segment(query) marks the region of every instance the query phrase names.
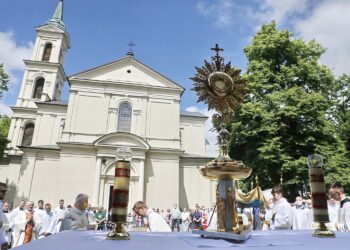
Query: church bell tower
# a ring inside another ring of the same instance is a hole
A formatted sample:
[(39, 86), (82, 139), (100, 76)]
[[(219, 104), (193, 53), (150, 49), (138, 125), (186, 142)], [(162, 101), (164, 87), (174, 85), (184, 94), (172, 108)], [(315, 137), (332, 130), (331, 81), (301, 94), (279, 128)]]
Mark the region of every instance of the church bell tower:
[(18, 151), (18, 146), (28, 146), (36, 144), (36, 136), (38, 132), (38, 118), (40, 121), (40, 114), (37, 113), (38, 108), (37, 103), (47, 102), (48, 103), (60, 100), (62, 88), (64, 83), (67, 79), (63, 68), (64, 58), (67, 51), (70, 47), (70, 39), (63, 20), (63, 0), (60, 0), (52, 18), (43, 25), (36, 28), (37, 35), (32, 56), (30, 60), (24, 60), (25, 66), (21, 88), (15, 106), (12, 106), (13, 114), (11, 118), (11, 123), (8, 135), (9, 144), (8, 145), (8, 155), (20, 155), (22, 151)]
[(63, 68), (64, 58), (67, 51), (70, 47), (70, 38), (63, 21), (63, 0), (60, 0), (52, 18), (45, 24), (36, 28), (37, 35), (31, 60), (24, 60), (26, 66), (20, 92), (16, 103), (16, 107), (29, 108), (35, 108), (35, 102), (40, 101), (48, 102), (49, 101), (60, 100), (62, 88), (66, 77)]

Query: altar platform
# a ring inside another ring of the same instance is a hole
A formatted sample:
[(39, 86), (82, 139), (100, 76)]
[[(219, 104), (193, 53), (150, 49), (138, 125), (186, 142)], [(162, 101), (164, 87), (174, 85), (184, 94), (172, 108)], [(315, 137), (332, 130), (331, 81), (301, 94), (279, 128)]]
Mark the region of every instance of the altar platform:
[(271, 249), (296, 250), (302, 249), (307, 250), (315, 249), (316, 250), (346, 250), (350, 249), (350, 233), (336, 233), (336, 238), (318, 238), (312, 237), (312, 231), (254, 231), (250, 239), (245, 242), (240, 243), (217, 239), (205, 238), (189, 233), (158, 233), (136, 232), (130, 232), (131, 240), (119, 241), (106, 240), (107, 231), (64, 231), (64, 232), (15, 248), (19, 250), (116, 250), (189, 250), (206, 248), (224, 250), (239, 248), (257, 250)]

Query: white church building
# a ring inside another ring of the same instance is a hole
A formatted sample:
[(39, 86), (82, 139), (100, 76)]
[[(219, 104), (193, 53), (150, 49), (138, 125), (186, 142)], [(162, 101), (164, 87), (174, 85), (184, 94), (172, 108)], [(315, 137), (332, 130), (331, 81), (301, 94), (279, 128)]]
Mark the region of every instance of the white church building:
[[(129, 206), (138, 200), (144, 200), (151, 208), (171, 208), (175, 202), (181, 207), (193, 207), (196, 203), (210, 206), (215, 200), (215, 182), (207, 180), (200, 175), (198, 169), (213, 158), (206, 156), (205, 123), (208, 117), (196, 112), (180, 112), (180, 103), (184, 88), (136, 59), (132, 53), (123, 58), (67, 77), (63, 67), (65, 55), (70, 47), (70, 37), (62, 20), (63, 4), (60, 0), (52, 19), (45, 24), (36, 28), (37, 34), (32, 58), (24, 61), (26, 66), (20, 91), (15, 106), (11, 107), (13, 111), (8, 138), (10, 142), (4, 159), (0, 166), (0, 181), (8, 183), (10, 187), (7, 198), (16, 206), (20, 199), (37, 201), (41, 199), (56, 206), (59, 199), (64, 198), (66, 204), (73, 204), (77, 193), (88, 193), (92, 205), (101, 205), (108, 209), (111, 202), (111, 193), (114, 183), (115, 152), (118, 147), (129, 146), (133, 153), (130, 186)], [(64, 102), (60, 98), (64, 81), (69, 83), (69, 100)]]

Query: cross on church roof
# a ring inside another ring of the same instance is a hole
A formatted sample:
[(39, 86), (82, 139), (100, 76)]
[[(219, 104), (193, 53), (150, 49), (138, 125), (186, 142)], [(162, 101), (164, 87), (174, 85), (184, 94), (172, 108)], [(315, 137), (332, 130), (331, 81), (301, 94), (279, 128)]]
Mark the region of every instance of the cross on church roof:
[(225, 50), (221, 48), (220, 48), (218, 44), (215, 44), (215, 47), (210, 49), (216, 52), (216, 55), (211, 57), (212, 59), (215, 63), (217, 70), (220, 71), (221, 65), (224, 60), (224, 58), (219, 55), (219, 52)]
[(129, 51), (127, 53), (128, 56), (134, 56), (134, 54), (132, 50), (132, 46), (133, 48), (136, 44), (131, 41), (131, 43), (130, 41), (127, 45), (129, 46)]

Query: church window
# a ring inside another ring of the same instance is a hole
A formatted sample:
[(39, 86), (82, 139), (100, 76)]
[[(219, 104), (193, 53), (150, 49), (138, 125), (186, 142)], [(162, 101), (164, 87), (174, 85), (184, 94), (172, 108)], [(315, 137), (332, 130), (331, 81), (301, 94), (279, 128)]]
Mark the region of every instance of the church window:
[(33, 98), (36, 99), (40, 99), (41, 97), (41, 93), (42, 95), (45, 80), (44, 78), (40, 78), (36, 81), (35, 86), (34, 92), (33, 94)]
[(52, 45), (51, 43), (47, 43), (45, 46), (43, 56), (42, 61), (49, 61), (50, 59), (50, 57), (52, 49)]
[(28, 123), (24, 128), (22, 143), (21, 145), (24, 146), (29, 146), (31, 145), (34, 132), (34, 124), (32, 123)]
[(126, 102), (122, 102), (119, 107), (118, 122), (117, 132), (130, 132), (131, 126), (131, 122), (132, 108), (130, 104), (131, 103)]

